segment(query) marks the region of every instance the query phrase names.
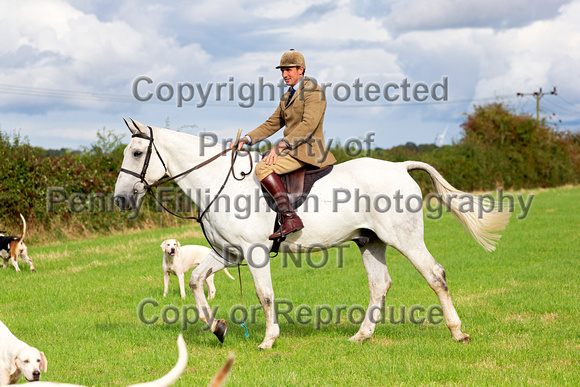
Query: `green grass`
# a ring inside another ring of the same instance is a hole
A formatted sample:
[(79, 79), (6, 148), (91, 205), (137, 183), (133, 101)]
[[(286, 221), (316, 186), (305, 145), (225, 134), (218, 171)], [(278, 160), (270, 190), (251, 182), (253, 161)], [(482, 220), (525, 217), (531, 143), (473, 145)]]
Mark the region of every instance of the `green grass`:
[[(496, 252), (486, 254), (448, 213), (438, 220), (426, 220), (426, 245), (446, 270), (450, 292), (463, 324), (463, 331), (472, 335), (469, 346), (454, 342), (444, 324), (380, 323), (372, 340), (357, 345), (346, 340), (359, 329), (343, 315), (338, 324), (334, 321), (315, 330), (314, 324), (291, 324), (280, 317), (281, 336), (270, 351), (257, 351), (266, 329), (262, 311), (256, 312), (256, 322), (249, 324), (249, 338), (244, 338), (244, 328), (232, 323), (228, 312), (241, 303), (237, 269), (230, 270), (236, 281), (229, 280), (222, 272), (216, 275), (217, 296), (210, 306), (219, 306), (218, 317), (231, 322), (224, 345), (197, 322), (184, 333), (190, 356), (188, 367), (176, 386), (206, 385), (232, 352), (237, 356), (227, 385), (405, 385), (430, 384), (475, 385), (579, 385), (580, 334), (579, 241), (580, 187), (536, 191), (529, 217), (519, 221), (514, 214)], [(146, 306), (146, 318), (161, 314), (164, 306), (195, 305), (191, 292), (181, 301), (176, 277), (171, 278), (169, 296), (163, 298), (160, 242), (174, 236), (186, 244), (206, 244), (196, 227), (183, 227), (28, 247), (38, 272), (34, 274), (21, 262), (22, 273), (15, 273), (12, 267), (1, 270), (0, 318), (20, 339), (44, 351), (48, 359), (48, 371), (42, 379), (99, 386), (124, 385), (152, 380), (167, 372), (177, 360), (176, 339), (182, 324), (145, 324), (137, 317), (137, 307), (144, 298), (157, 300), (159, 307)], [(298, 306), (368, 305), (367, 279), (355, 244), (344, 252), (344, 267), (338, 267), (335, 250), (328, 253), (328, 264), (318, 270), (307, 265), (297, 269), (291, 261), (285, 268), (280, 257), (272, 260), (272, 273), (276, 298), (293, 302), (293, 317)], [(404, 256), (389, 248), (386, 259), (393, 282), (385, 303), (393, 308), (438, 305), (434, 293)], [(247, 267), (241, 267), (245, 309), (259, 305)]]

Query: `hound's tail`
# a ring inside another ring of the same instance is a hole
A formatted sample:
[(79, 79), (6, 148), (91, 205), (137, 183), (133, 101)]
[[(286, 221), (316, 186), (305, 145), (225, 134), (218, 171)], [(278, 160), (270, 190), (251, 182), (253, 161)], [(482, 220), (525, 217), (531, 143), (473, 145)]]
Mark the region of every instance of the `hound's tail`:
[(22, 235), (20, 239), (22, 241), (24, 240), (26, 232), (26, 223), (25, 219), (21, 213), (20, 216), (23, 222), (23, 230)]
[(208, 386), (211, 387), (218, 387), (223, 386), (230, 371), (234, 361), (234, 355), (230, 354), (226, 363), (222, 367), (216, 374)]
[(227, 276), (233, 280), (235, 280), (235, 278), (229, 273), (227, 269), (224, 268), (224, 271)]
[(177, 363), (167, 374), (160, 378), (154, 381), (133, 385), (130, 387), (164, 387), (173, 385), (181, 375), (185, 369), (187, 365), (188, 361), (188, 352), (182, 334), (179, 334), (177, 341), (179, 355)]
[[(447, 182), (437, 170), (428, 164), (422, 162), (412, 161), (407, 161), (406, 164), (407, 171), (416, 170), (422, 170), (428, 173), (432, 180), (434, 187), (436, 193), (440, 195), (440, 199), (446, 207), (462, 225), (467, 232), (487, 251), (494, 251), (501, 236), (500, 234), (494, 233), (502, 230), (507, 226), (511, 213), (507, 208), (502, 211), (498, 211), (493, 200), (488, 197), (475, 196), (457, 189)], [(468, 204), (469, 211), (462, 209), (459, 204), (463, 202)]]
[[(188, 352), (182, 334), (179, 334), (177, 341), (179, 356), (176, 365), (164, 376), (154, 381), (132, 385), (128, 387), (168, 387), (174, 384), (179, 378), (187, 366), (188, 360)], [(208, 386), (212, 387), (219, 387), (223, 385), (231, 369), (234, 359), (234, 355), (231, 353), (226, 363), (216, 374)], [(39, 382), (34, 382), (34, 386), (43, 387), (85, 387), (80, 385), (72, 384), (49, 382)], [(8, 386), (0, 386), (1, 387), (10, 387)]]

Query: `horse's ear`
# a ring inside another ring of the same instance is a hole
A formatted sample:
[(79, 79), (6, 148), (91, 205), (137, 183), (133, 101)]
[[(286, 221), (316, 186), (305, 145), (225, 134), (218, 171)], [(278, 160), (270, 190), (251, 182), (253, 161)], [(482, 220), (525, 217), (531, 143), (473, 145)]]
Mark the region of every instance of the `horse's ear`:
[(130, 124), (124, 117), (123, 119), (126, 125), (131, 132), (132, 134), (136, 134), (140, 132), (139, 131), (135, 125), (134, 126), (132, 119)]
[(147, 128), (148, 127), (136, 121), (131, 118), (130, 118), (135, 128), (137, 128), (138, 131), (144, 134), (146, 134), (148, 133)]

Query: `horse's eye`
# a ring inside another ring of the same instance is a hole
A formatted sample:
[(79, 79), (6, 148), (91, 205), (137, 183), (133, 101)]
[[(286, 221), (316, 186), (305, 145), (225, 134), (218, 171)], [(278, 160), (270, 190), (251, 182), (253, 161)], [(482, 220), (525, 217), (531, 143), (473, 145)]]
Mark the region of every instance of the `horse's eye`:
[(140, 151), (139, 151), (135, 151), (134, 153), (134, 157), (139, 157), (144, 153)]

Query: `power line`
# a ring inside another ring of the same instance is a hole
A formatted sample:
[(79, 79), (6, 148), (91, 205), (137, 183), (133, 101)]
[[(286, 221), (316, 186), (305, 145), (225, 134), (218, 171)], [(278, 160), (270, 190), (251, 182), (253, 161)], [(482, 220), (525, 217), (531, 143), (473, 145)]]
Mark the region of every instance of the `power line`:
[(563, 98), (561, 95), (558, 95), (559, 99), (560, 99), (569, 105), (573, 108), (574, 108), (575, 112), (580, 113), (580, 111), (577, 106)]
[(500, 96), (483, 98), (473, 99), (452, 100), (442, 101), (409, 102), (387, 103), (375, 103), (371, 102), (363, 104), (329, 104), (328, 108), (338, 107), (343, 108), (355, 108), (366, 107), (370, 108), (375, 107), (395, 107), (418, 106), (434, 105), (451, 104), (459, 104), (480, 102), (516, 98), (516, 97), (506, 96)]
[[(36, 97), (56, 99), (65, 99), (125, 103), (141, 103), (132, 96), (107, 93), (77, 91), (35, 87), (20, 86), (5, 84), (0, 84), (0, 93)], [(332, 108), (337, 107), (344, 108), (406, 107), (431, 105), (454, 104), (473, 103), (504, 99), (517, 98), (507, 95), (475, 99), (467, 99), (440, 101), (410, 102), (389, 103), (337, 104), (332, 103), (327, 107)], [(224, 107), (238, 107), (237, 103), (230, 104), (226, 103), (220, 103), (219, 106)], [(152, 103), (165, 104), (165, 102), (152, 100), (147, 103)], [(206, 103), (206, 106), (218, 106), (218, 104)], [(266, 105), (254, 107), (259, 107), (270, 108), (271, 104)], [(524, 94), (518, 92), (517, 96), (523, 96)], [(529, 95), (535, 95), (538, 93), (533, 93)], [(553, 92), (548, 94), (555, 94)]]
[(520, 97), (522, 97), (526, 95), (531, 95), (535, 97), (536, 99), (537, 120), (538, 124), (540, 121), (540, 99), (545, 95), (557, 95), (556, 87), (554, 87), (553, 91), (549, 92), (542, 92), (542, 88), (540, 88), (538, 92), (528, 93), (522, 93), (518, 92), (516, 95)]
[(571, 107), (562, 105), (563, 104), (558, 104), (552, 101), (548, 100), (544, 101), (555, 110), (557, 110), (563, 113), (570, 114), (579, 114), (580, 112), (578, 109), (575, 109)]
[(0, 84), (0, 93), (30, 96), (35, 97), (40, 97), (64, 99), (87, 100), (94, 101), (96, 100), (110, 102), (135, 102), (134, 98), (127, 96), (113, 94), (89, 92), (85, 92), (65, 90), (61, 90), (46, 88), (28, 87), (4, 84)]

